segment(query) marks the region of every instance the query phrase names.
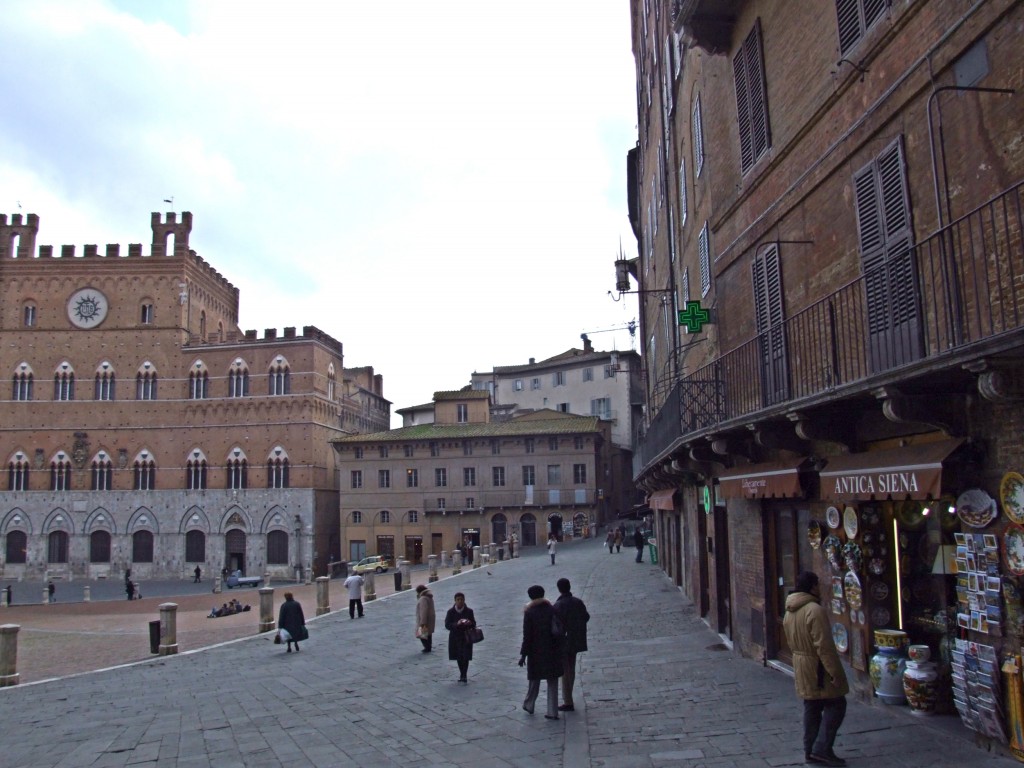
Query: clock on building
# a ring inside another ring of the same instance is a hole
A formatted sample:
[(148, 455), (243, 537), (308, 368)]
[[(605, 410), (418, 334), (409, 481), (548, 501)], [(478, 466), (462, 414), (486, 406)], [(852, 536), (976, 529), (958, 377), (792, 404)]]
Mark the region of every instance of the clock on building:
[(82, 288), (73, 293), (67, 304), (67, 312), (70, 322), (77, 327), (83, 329), (96, 327), (103, 322), (108, 312), (109, 304), (103, 293), (93, 288)]

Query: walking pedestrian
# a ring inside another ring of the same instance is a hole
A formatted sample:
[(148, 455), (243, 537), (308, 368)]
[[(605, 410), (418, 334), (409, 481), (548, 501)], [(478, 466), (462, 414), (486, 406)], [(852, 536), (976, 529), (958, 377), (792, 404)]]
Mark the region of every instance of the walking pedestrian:
[(560, 594), (554, 605), (554, 612), (558, 617), (565, 632), (564, 645), (562, 687), (562, 704), (557, 708), (561, 711), (574, 711), (573, 691), (576, 672), (577, 654), (588, 650), (587, 643), (587, 626), (590, 616), (583, 601), (572, 595), (570, 580), (561, 577), (557, 582), (557, 587)]
[(621, 553), (621, 546), (623, 539), (621, 532), (617, 529), (615, 529), (613, 537), (613, 542), (615, 549), (616, 553)]
[(194, 570), (194, 583), (201, 583), (201, 568), (198, 564)]
[(436, 617), (432, 592), (423, 584), (416, 586), (417, 597), (416, 614), (416, 635), (420, 640), (423, 647), (422, 652), (429, 653), (432, 649), (432, 638), (435, 628)]
[(55, 586), (52, 580), (50, 580), (47, 587), (48, 597), (48, 603), (55, 603)]
[(803, 738), (805, 762), (844, 767), (847, 762), (833, 752), (834, 741), (845, 716), (847, 704), (845, 696), (850, 688), (832, 636), (830, 620), (820, 602), (820, 588), (818, 576), (812, 572), (805, 571), (798, 575), (794, 590), (786, 599), (783, 627), (792, 654), (796, 693), (803, 701)]
[(510, 539), (510, 559), (514, 558), (514, 554), (515, 548), (518, 544), (518, 535), (515, 533), (513, 533)]
[(527, 590), (530, 601), (524, 609), (523, 635), (520, 653), (519, 666), (526, 666), (529, 684), (527, 694), (522, 706), (529, 714), (533, 714), (541, 680), (547, 680), (547, 719), (558, 719), (558, 678), (563, 675), (563, 639), (564, 631), (551, 603), (544, 598), (545, 591), (541, 585), (533, 585)]
[(282, 639), (287, 642), (287, 652), (292, 653), (292, 643), (294, 643), (296, 652), (300, 651), (299, 642), (306, 639), (308, 635), (305, 626), (304, 614), (300, 603), (294, 599), (293, 592), (284, 592), (284, 601), (279, 608), (278, 626)]
[(6, 604), (9, 606), (13, 604), (13, 598), (12, 585), (8, 584), (5, 590), (6, 594)]
[(550, 556), (551, 560), (551, 565), (554, 566), (555, 564), (556, 552), (556, 548), (557, 544), (556, 539), (553, 533), (549, 534), (549, 538), (547, 542), (547, 550)]
[(607, 547), (610, 554), (614, 553), (615, 534), (614, 530), (609, 530), (606, 536), (605, 543)]
[(639, 526), (637, 526), (634, 532), (634, 545), (637, 551), (635, 563), (643, 563), (643, 547), (645, 543), (645, 537)]
[(130, 580), (126, 580), (125, 590), (127, 596), (127, 600), (133, 600), (135, 596), (135, 586), (134, 582)]
[(449, 659), (457, 662), (460, 675), (458, 682), (467, 683), (468, 666), (473, 657), (473, 646), (467, 636), (467, 631), (476, 627), (474, 611), (466, 605), (465, 596), (461, 591), (454, 594), (454, 605), (447, 611), (444, 626), (449, 631), (448, 646)]
[(344, 585), (348, 590), (350, 619), (354, 619), (358, 610), (359, 619), (363, 617), (362, 593), (364, 582), (364, 578), (359, 573), (353, 573), (345, 580)]

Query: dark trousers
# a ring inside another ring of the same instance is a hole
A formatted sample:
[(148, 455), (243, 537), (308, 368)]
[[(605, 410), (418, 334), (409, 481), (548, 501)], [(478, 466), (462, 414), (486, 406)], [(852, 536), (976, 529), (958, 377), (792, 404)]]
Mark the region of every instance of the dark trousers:
[(804, 700), (804, 746), (805, 754), (828, 755), (832, 753), (834, 741), (845, 716), (847, 705), (846, 697), (828, 699)]
[(565, 653), (563, 663), (563, 675), (561, 679), (562, 695), (563, 704), (568, 705), (574, 705), (573, 696), (573, 691), (576, 674), (577, 653)]
[(425, 650), (430, 651), (432, 648), (432, 635), (427, 635), (419, 638)]
[(636, 560), (637, 564), (642, 562), (643, 548), (638, 546), (637, 551)]
[(358, 614), (361, 618), (363, 615), (363, 607), (361, 599), (349, 599), (349, 608), (350, 618), (354, 618), (358, 609)]
[(467, 679), (469, 660), (458, 659), (457, 664), (460, 674), (460, 679), (463, 680)]

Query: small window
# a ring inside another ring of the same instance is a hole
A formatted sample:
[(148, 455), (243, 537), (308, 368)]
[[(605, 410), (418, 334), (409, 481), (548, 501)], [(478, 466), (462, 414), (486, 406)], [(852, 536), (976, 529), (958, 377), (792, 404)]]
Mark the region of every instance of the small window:
[(268, 459), (267, 466), (267, 488), (286, 488), (290, 487), (290, 481), (289, 474), (290, 464), (288, 458), (275, 456), (274, 458)]
[(864, 36), (869, 28), (883, 16), (889, 4), (889, 0), (836, 0), (840, 52), (844, 55), (856, 46)]
[(98, 401), (113, 401), (115, 398), (115, 373), (110, 363), (105, 361), (100, 366), (95, 375), (95, 380), (94, 399)]
[(476, 508), (475, 497), (466, 497), (466, 509), (472, 509)]
[(379, 458), (388, 458), (389, 452), (388, 446), (379, 446)]
[(155, 370), (149, 369), (138, 371), (136, 378), (136, 400), (155, 400), (157, 397), (157, 375)]
[(559, 371), (552, 374), (552, 384), (554, 387), (563, 386), (566, 384), (565, 378), (565, 372)]
[(190, 490), (205, 490), (207, 487), (207, 463), (201, 456), (197, 457), (193, 453), (193, 457), (188, 460), (186, 464), (186, 487)]
[(562, 403), (558, 403), (555, 410), (559, 412), (568, 413), (570, 410), (570, 404), (566, 402)]
[(404, 455), (406, 458), (410, 458), (414, 456), (414, 447), (411, 445), (404, 445), (403, 448)]
[(468, 468), (464, 468), (464, 486), (470, 487), (476, 485), (476, 475), (475, 468), (471, 467), (466, 467)]
[(282, 358), (278, 358), (268, 372), (268, 377), (269, 381), (268, 390), (270, 396), (290, 394), (290, 367), (284, 362)]
[(541, 390), (541, 383), (539, 378), (531, 378), (531, 390)]
[(247, 461), (244, 459), (233, 458), (228, 460), (226, 468), (227, 472), (226, 489), (231, 490), (240, 490), (248, 488), (247, 479)]
[(26, 365), (22, 365), (14, 375), (12, 383), (13, 383), (12, 399), (16, 401), (30, 401), (33, 399), (34, 377), (31, 371)]
[(352, 524), (362, 524), (362, 512), (357, 510), (352, 512)]
[(361, 489), (363, 486), (363, 477), (362, 470), (351, 470), (351, 489)]
[(418, 469), (414, 468), (409, 468), (406, 470), (407, 476), (407, 487), (412, 488), (418, 487)]
[(694, 160), (695, 172), (696, 177), (700, 177), (703, 168), (704, 160), (704, 153), (702, 129), (702, 122), (700, 98), (698, 93), (695, 101), (692, 113), (692, 136)]
[(700, 232), (698, 245), (701, 285), (701, 296), (703, 297), (707, 295), (710, 289), (711, 280), (710, 259), (710, 251), (708, 227), (708, 223), (705, 222)]
[(446, 468), (435, 468), (435, 486), (439, 487), (443, 487), (447, 486), (447, 472)]
[(457, 407), (457, 423), (468, 423), (468, 404), (462, 403), (458, 403), (456, 407)]
[(604, 419), (610, 419), (612, 415), (611, 410), (611, 398), (598, 398), (591, 400), (591, 415)]
[(155, 462), (149, 457), (148, 452), (143, 452), (148, 458), (142, 458), (143, 453), (133, 466), (133, 489), (139, 491), (147, 491), (155, 489)]
[(514, 382), (514, 391), (522, 391), (524, 388), (524, 383), (522, 379), (516, 379)]
[(378, 488), (391, 488), (390, 479), (390, 471), (386, 469), (378, 470)]
[(386, 510), (382, 510), (380, 514), (381, 523), (391, 523), (391, 518), (390, 511)]
[(31, 304), (24, 305), (24, 311), (23, 318), (25, 327), (34, 327), (36, 324), (36, 314), (37, 310), (35, 305)]
[(490, 442), (492, 455), (498, 455), (501, 451), (501, 447), (500, 440), (496, 439), (492, 439)]
[(409, 510), (408, 519), (410, 523), (418, 523), (418, 510)]
[(505, 467), (492, 467), (492, 485), (496, 487), (501, 487), (505, 486)]
[(436, 442), (432, 442), (429, 444), (430, 454), (431, 457), (440, 457), (440, 445)]
[(63, 456), (51, 463), (51, 478), (50, 489), (53, 491), (66, 491), (71, 489), (71, 463)]
[(361, 447), (355, 447), (353, 450), (355, 459), (364, 459), (364, 449)]
[(583, 369), (582, 374), (582, 382), (588, 382), (593, 381), (594, 377), (593, 372), (593, 368), (589, 367)]
[(93, 461), (91, 469), (91, 490), (96, 491), (107, 491), (112, 490), (112, 463), (105, 454), (101, 454), (97, 459)]
[(438, 510), (446, 510), (446, 501), (444, 497), (439, 497), (436, 501)]
[(249, 373), (247, 368), (242, 360), (237, 360), (230, 366), (228, 378), (228, 396), (232, 398), (244, 397), (249, 395)]
[(547, 465), (547, 481), (549, 486), (558, 486), (561, 482), (561, 465)]
[(193, 370), (189, 372), (189, 399), (204, 399), (208, 397), (208, 391), (209, 385), (208, 374), (204, 367), (198, 362)]
[(733, 60), (734, 83), (736, 96), (741, 171), (746, 174), (771, 147), (771, 141), (767, 103), (760, 22), (758, 21), (748, 35)]
[(141, 317), (140, 319), (142, 324), (153, 324), (154, 320), (154, 308), (152, 303), (145, 303), (141, 305)]
[(604, 366), (604, 379), (614, 378), (616, 374), (616, 370), (615, 366), (609, 364)]
[(687, 194), (686, 171), (685, 159), (681, 159), (679, 167), (679, 202), (680, 228), (684, 227), (686, 223), (688, 210)]
[(581, 484), (586, 484), (587, 480), (587, 464), (574, 464), (573, 466), (574, 484), (580, 485)]
[(585, 443), (585, 438), (582, 436), (576, 435), (578, 436), (574, 436), (574, 449), (579, 450), (583, 450)]
[(558, 451), (558, 438), (554, 436), (549, 437), (549, 450), (554, 451)]
[(463, 454), (466, 456), (472, 455), (473, 449), (472, 441), (468, 440), (464, 440), (462, 444), (463, 450)]
[(54, 376), (54, 401), (73, 401), (75, 398), (75, 377), (74, 372), (67, 363), (64, 363)]
[(535, 475), (535, 467), (532, 465), (523, 465), (522, 470), (523, 482), (524, 486), (531, 486), (536, 484)]
[(530, 454), (535, 452), (535, 438), (526, 438), (524, 441), (524, 447), (525, 453)]

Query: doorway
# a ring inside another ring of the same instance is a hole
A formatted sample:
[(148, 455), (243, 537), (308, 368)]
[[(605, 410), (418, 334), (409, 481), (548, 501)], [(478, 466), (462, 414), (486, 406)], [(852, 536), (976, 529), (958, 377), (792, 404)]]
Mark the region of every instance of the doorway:
[(225, 537), (225, 560), (229, 573), (233, 572), (237, 570), (245, 574), (246, 551), (246, 535), (244, 531), (239, 529), (233, 529), (228, 531)]
[(731, 581), (729, 553), (728, 521), (725, 507), (716, 506), (714, 510), (714, 550), (716, 587), (717, 631), (727, 637), (732, 638), (731, 611)]
[(521, 539), (521, 546), (535, 546), (537, 542), (536, 531), (536, 519), (531, 512), (523, 515), (520, 521)]
[(560, 542), (563, 541), (563, 519), (560, 513), (553, 513), (548, 516), (547, 522), (549, 534), (554, 536), (555, 540)]
[(810, 517), (810, 510), (789, 507), (766, 509), (765, 519), (767, 520), (766, 549), (770, 554), (768, 565), (768, 582), (771, 601), (770, 612), (772, 626), (768, 639), (771, 645), (767, 650), (769, 655), (788, 664), (792, 664), (792, 653), (786, 641), (783, 625), (786, 598), (794, 589), (797, 575), (803, 570), (813, 570), (812, 553), (807, 534)]
[(413, 564), (421, 564), (423, 557), (423, 541), (422, 536), (405, 536), (405, 559)]

